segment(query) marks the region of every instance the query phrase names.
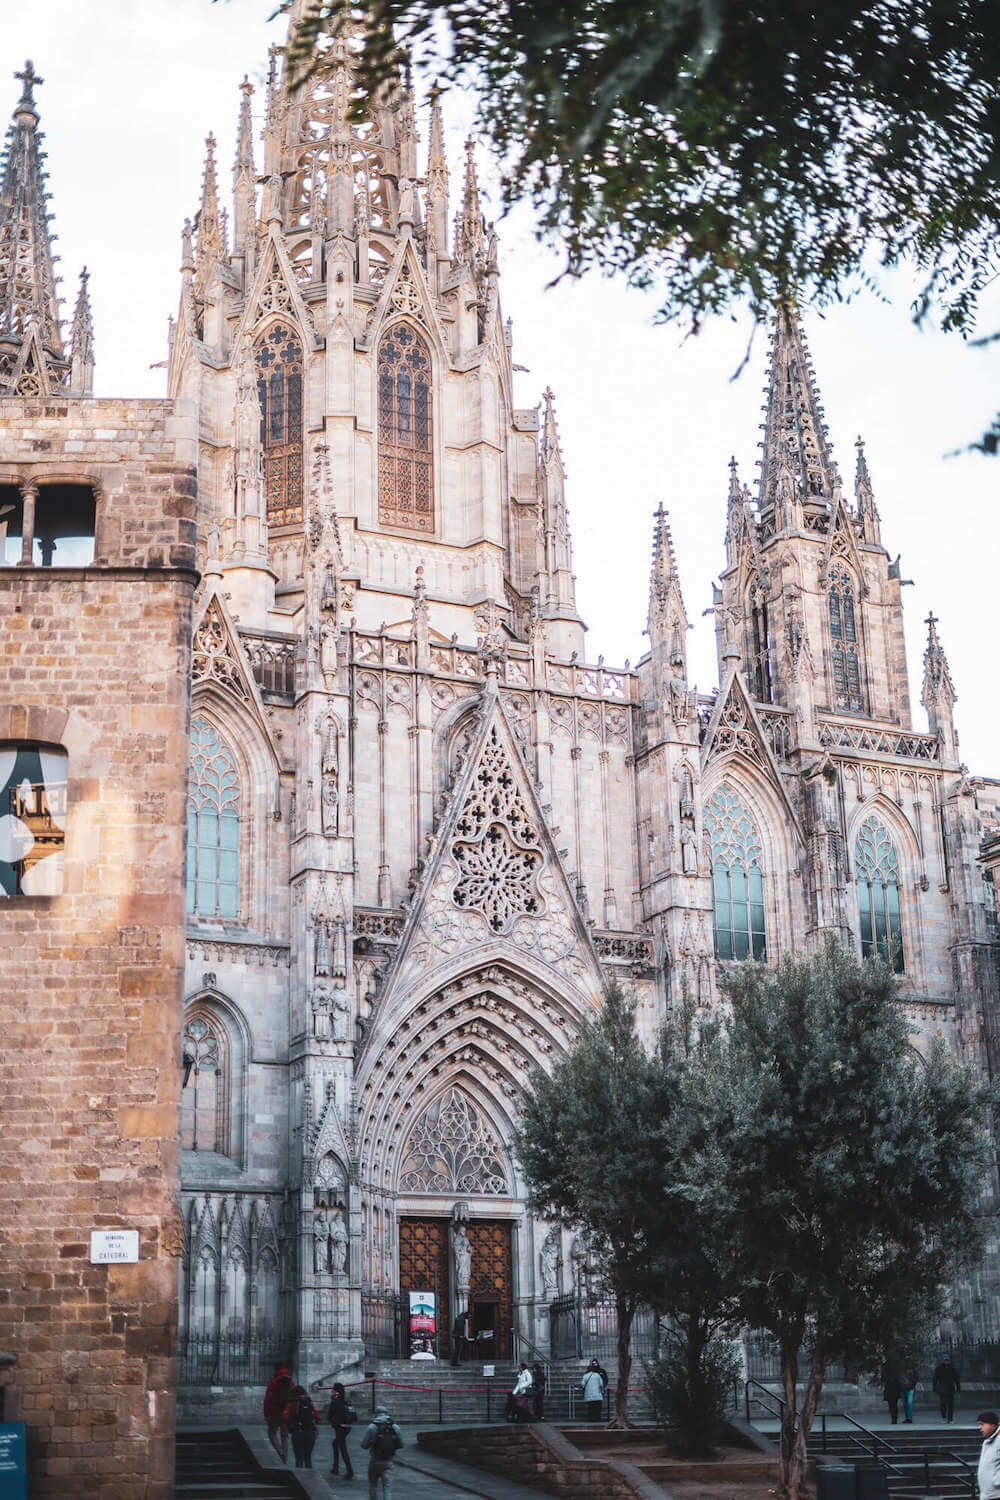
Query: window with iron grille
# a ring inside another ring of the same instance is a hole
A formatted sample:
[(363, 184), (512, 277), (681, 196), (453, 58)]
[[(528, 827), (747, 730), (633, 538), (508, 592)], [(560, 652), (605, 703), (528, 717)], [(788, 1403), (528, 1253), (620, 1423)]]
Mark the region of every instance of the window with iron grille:
[(258, 380), (258, 395), (261, 413), (261, 437), (264, 465), (267, 523), (272, 526), (301, 524), (303, 511), (303, 356), (301, 343), (290, 325), (279, 322), (270, 325), (255, 346), (254, 354)]
[(378, 392), (378, 491), (380, 524), (424, 532), (434, 531), (432, 400), (432, 367), (429, 348), (420, 333), (408, 323), (397, 323), (385, 334), (379, 347), (377, 366)]
[(742, 960), (750, 956), (759, 962), (766, 958), (766, 945), (762, 869), (762, 844), (754, 821), (744, 802), (731, 787), (723, 783), (711, 795), (705, 809), (704, 826), (711, 843), (716, 954), (721, 960)]
[(872, 816), (862, 823), (855, 845), (855, 857), (862, 957), (880, 957), (895, 973), (903, 973), (905, 967), (901, 928), (898, 856), (894, 845), (885, 827)]

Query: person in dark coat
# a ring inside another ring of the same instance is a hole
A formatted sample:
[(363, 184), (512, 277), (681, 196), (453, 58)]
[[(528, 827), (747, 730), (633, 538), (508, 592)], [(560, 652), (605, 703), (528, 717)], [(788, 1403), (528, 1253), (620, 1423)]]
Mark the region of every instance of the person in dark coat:
[(458, 1313), (454, 1321), (452, 1332), (452, 1347), (451, 1362), (453, 1366), (458, 1366), (464, 1356), (468, 1340), (467, 1335), (468, 1315), (465, 1311)]
[(332, 1474), (338, 1474), (341, 1456), (345, 1467), (345, 1478), (349, 1480), (353, 1478), (353, 1468), (347, 1446), (347, 1438), (349, 1434), (352, 1419), (348, 1409), (345, 1387), (342, 1383), (337, 1382), (333, 1385), (328, 1417), (333, 1433)]
[(301, 1385), (294, 1385), (284, 1413), (284, 1420), (292, 1442), (296, 1467), (312, 1469), (311, 1455), (317, 1437), (319, 1417), (308, 1394)]
[(884, 1372), (883, 1398), (888, 1406), (892, 1424), (896, 1425), (898, 1421), (898, 1406), (902, 1388), (899, 1375), (895, 1368), (887, 1365)]
[(540, 1362), (536, 1362), (532, 1367), (532, 1382), (531, 1395), (534, 1418), (538, 1421), (544, 1421), (545, 1381), (545, 1372)]
[(946, 1355), (939, 1365), (935, 1368), (932, 1379), (932, 1388), (939, 1397), (941, 1418), (949, 1423), (953, 1422), (955, 1397), (961, 1391), (960, 1374)]

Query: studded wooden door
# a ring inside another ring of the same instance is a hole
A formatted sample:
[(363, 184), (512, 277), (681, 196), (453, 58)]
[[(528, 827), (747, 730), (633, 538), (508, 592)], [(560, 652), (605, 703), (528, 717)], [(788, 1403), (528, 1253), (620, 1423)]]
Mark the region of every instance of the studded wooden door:
[[(499, 1360), (510, 1359), (513, 1303), (512, 1248), (511, 1226), (509, 1222), (469, 1220), (468, 1235), (472, 1249), (470, 1299), (470, 1334), (480, 1333), (476, 1341), (477, 1356), (489, 1361), (490, 1352)], [(482, 1336), (492, 1322), (493, 1339)]]
[(404, 1300), (404, 1326), (408, 1327), (407, 1295), (411, 1291), (436, 1291), (439, 1343), (439, 1351), (442, 1356), (450, 1354), (449, 1243), (448, 1237), (449, 1219), (443, 1218), (404, 1218), (400, 1220), (400, 1291)]

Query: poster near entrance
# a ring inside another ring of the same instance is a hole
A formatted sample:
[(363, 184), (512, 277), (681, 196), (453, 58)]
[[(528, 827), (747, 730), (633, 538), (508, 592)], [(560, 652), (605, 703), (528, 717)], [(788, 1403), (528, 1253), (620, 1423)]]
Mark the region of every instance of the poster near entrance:
[(410, 1290), (409, 1298), (410, 1359), (435, 1359), (436, 1337), (436, 1296), (434, 1292)]

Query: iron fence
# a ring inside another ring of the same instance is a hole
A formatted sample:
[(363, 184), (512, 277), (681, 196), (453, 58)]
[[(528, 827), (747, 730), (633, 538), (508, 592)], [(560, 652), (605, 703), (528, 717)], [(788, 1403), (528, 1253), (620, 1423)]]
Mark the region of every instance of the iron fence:
[(270, 1378), (277, 1362), (286, 1362), (290, 1356), (289, 1342), (279, 1338), (257, 1338), (225, 1340), (210, 1336), (193, 1336), (182, 1339), (178, 1346), (178, 1384), (195, 1386), (264, 1385)]
[[(583, 1300), (570, 1296), (557, 1299), (549, 1305), (550, 1341), (550, 1357), (554, 1360), (597, 1358), (603, 1361), (617, 1360), (618, 1319), (614, 1299)], [(641, 1304), (636, 1310), (631, 1329), (630, 1348), (633, 1358), (655, 1357), (659, 1347), (659, 1320), (651, 1308)]]
[(367, 1358), (392, 1359), (399, 1358), (410, 1352), (407, 1346), (404, 1350), (404, 1323), (402, 1311), (402, 1300), (398, 1292), (381, 1289), (363, 1290), (361, 1298), (362, 1332)]
[[(913, 1354), (901, 1355), (899, 1362), (918, 1369), (921, 1381), (929, 1387), (934, 1369), (945, 1357), (949, 1357), (964, 1381), (996, 1380), (1000, 1385), (1000, 1340), (962, 1341), (940, 1340), (927, 1344)], [(776, 1383), (782, 1379), (780, 1345), (767, 1334), (756, 1332), (743, 1337), (746, 1358), (746, 1373), (749, 1378), (767, 1383)], [(833, 1362), (826, 1368), (825, 1381), (855, 1383), (875, 1376), (875, 1370), (864, 1370)], [(797, 1378), (804, 1381), (808, 1376), (811, 1354), (807, 1345), (798, 1352)], [(873, 1360), (873, 1365), (881, 1365), (881, 1360)]]

